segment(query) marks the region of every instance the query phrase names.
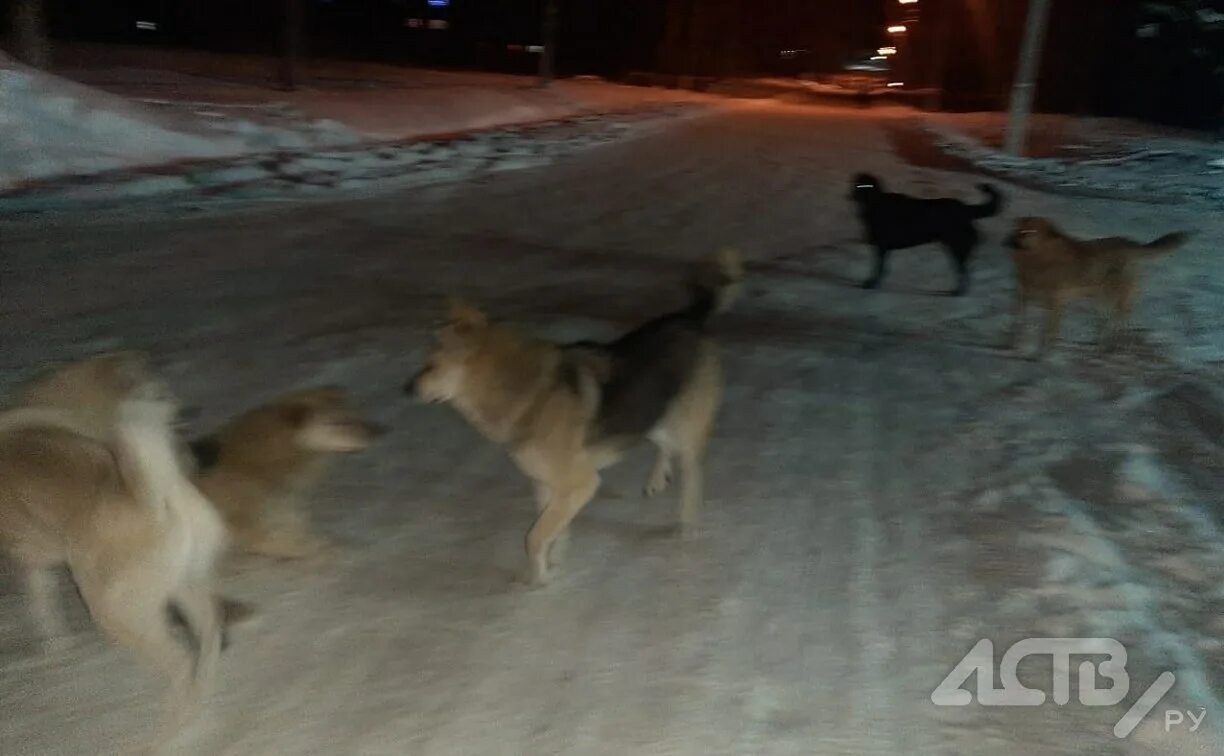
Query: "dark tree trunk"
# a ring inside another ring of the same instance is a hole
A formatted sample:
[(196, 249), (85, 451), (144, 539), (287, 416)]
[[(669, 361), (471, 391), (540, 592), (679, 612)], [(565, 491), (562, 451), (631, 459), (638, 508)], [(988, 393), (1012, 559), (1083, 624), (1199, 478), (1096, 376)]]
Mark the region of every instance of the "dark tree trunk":
[(304, 44), (304, 21), (301, 0), (283, 0), (282, 39), (282, 53), (279, 72), (280, 83), (286, 90), (295, 90), (299, 84), (301, 77), (301, 66)]
[(43, 4), (43, 0), (14, 0), (12, 7), (12, 30), (14, 55), (20, 61), (36, 68), (47, 68), (50, 63), (50, 43), (46, 30)]

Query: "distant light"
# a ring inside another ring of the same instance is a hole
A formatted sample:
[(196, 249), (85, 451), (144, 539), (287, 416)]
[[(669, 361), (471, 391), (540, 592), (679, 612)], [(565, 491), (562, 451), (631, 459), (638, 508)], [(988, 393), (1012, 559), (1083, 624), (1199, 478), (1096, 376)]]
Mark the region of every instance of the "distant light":
[(404, 26), (411, 28), (421, 28), (424, 24), (423, 19), (417, 18), (408, 18), (404, 20)]
[(135, 26), (138, 30), (155, 31), (159, 28), (157, 22), (147, 21), (136, 21)]
[(904, 5), (917, 3), (919, 1), (917, 0), (898, 0), (899, 3)]
[(871, 55), (870, 60), (887, 60), (887, 56), (883, 55), (875, 55), (877, 56), (872, 56)]
[(887, 32), (893, 34), (901, 34), (907, 32), (907, 27), (904, 25), (895, 25), (887, 27)]
[(528, 45), (525, 50), (529, 53), (544, 53), (544, 46), (540, 45)]
[(887, 46), (885, 47), (878, 48), (877, 53), (882, 56), (888, 56), (893, 55), (897, 53), (897, 48), (892, 46)]
[(449, 6), (451, 0), (428, 0), (427, 5), (434, 7), (444, 7)]
[(904, 86), (904, 82), (888, 82), (886, 86), (890, 88), (898, 88)]

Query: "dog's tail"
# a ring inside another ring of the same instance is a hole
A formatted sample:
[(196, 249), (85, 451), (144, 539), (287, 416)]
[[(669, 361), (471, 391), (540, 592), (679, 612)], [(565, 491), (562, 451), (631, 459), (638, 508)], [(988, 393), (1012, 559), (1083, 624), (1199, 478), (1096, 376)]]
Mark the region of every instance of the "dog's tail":
[(175, 430), (176, 403), (168, 390), (157, 381), (150, 381), (136, 389), (118, 405), (114, 449), (124, 479), (133, 493), (159, 515), (195, 515), (187, 510), (202, 506), (211, 509), (210, 505), (195, 488), (184, 469)]
[(991, 217), (996, 215), (1002, 210), (1003, 204), (1003, 195), (993, 185), (986, 183), (982, 183), (977, 186), (981, 192), (986, 195), (987, 199), (984, 203), (978, 205), (970, 206), (974, 218), (977, 219)]
[(711, 314), (722, 311), (730, 307), (739, 296), (744, 273), (744, 267), (738, 251), (726, 248), (700, 262), (696, 269), (691, 283), (692, 301), (686, 312), (693, 318), (704, 322)]
[(1138, 247), (1134, 250), (1139, 256), (1144, 257), (1170, 253), (1182, 247), (1192, 236), (1191, 232), (1180, 231), (1166, 234), (1151, 242)]

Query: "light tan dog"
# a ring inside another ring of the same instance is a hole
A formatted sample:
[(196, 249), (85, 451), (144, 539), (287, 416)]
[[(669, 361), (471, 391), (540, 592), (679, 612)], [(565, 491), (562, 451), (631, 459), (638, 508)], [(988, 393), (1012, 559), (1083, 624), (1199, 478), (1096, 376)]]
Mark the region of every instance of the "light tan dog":
[(311, 494), (326, 474), (335, 455), (365, 449), (382, 430), (357, 416), (341, 388), (325, 387), (295, 392), (237, 417), (212, 436), (191, 444), (200, 470), (196, 482), (222, 514), (236, 544), (247, 552), (279, 558), (296, 559), (328, 555), (333, 546), (312, 531), (305, 509)]
[(703, 457), (721, 396), (722, 378), (717, 346), (706, 328), (710, 315), (728, 306), (738, 293), (743, 268), (735, 253), (728, 252), (699, 266), (686, 309), (653, 320), (609, 344), (586, 343), (562, 346), (543, 341), (491, 321), (481, 312), (464, 304), (454, 306), (423, 371), (404, 388), (425, 401), (450, 403), (488, 439), (506, 447), (521, 470), (534, 481), (539, 515), (526, 538), (530, 583), (545, 582), (549, 567), (559, 562), (568, 525), (599, 488), (599, 470), (614, 463), (640, 439), (649, 438), (660, 450), (646, 489), (649, 495), (662, 491), (671, 479), (673, 457), (680, 457), (682, 476), (680, 520), (687, 529), (695, 524), (702, 499)]
[(1092, 299), (1105, 309), (1108, 319), (1102, 338), (1103, 345), (1115, 345), (1124, 332), (1138, 287), (1142, 259), (1168, 253), (1181, 247), (1190, 238), (1187, 232), (1170, 233), (1146, 244), (1124, 238), (1114, 237), (1089, 240), (1077, 240), (1063, 233), (1050, 221), (1042, 218), (1028, 217), (1018, 219), (1015, 230), (1008, 240), (1016, 268), (1018, 288), (1009, 343), (1016, 349), (1022, 336), (1027, 306), (1035, 301), (1047, 310), (1040, 350), (1041, 355), (1046, 354), (1058, 336), (1066, 306), (1077, 299)]
[[(167, 710), (172, 728), (192, 713), (215, 672), (221, 641), (221, 628), (212, 594), (212, 567), (224, 543), (224, 527), (215, 510), (192, 484), (179, 464), (174, 429), (176, 403), (164, 385), (149, 372), (146, 361), (135, 355), (114, 355), (72, 365), (38, 382), (25, 393), (26, 400), (42, 403), (15, 407), (0, 414), (0, 547), (16, 561), (25, 579), (33, 618), (49, 646), (63, 644), (67, 630), (56, 599), (55, 567), (68, 567), (98, 627), (114, 642), (133, 651), (170, 679), (172, 691)], [(167, 618), (170, 607), (178, 610), (195, 639), (195, 654), (175, 638)], [(76, 413), (75, 402), (85, 396), (95, 412)]]

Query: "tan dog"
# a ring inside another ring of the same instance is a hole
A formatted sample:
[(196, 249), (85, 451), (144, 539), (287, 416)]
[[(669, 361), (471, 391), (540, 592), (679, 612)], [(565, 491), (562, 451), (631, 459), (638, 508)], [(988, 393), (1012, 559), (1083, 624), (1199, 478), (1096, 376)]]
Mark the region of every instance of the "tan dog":
[(200, 469), (196, 484), (220, 510), (236, 544), (247, 552), (279, 558), (295, 559), (325, 555), (332, 547), (312, 531), (305, 510), (309, 496), (326, 473), (334, 455), (365, 449), (382, 431), (354, 414), (342, 389), (327, 387), (296, 392), (237, 417), (212, 436), (192, 444)]
[(1016, 267), (1018, 286), (1010, 344), (1015, 349), (1021, 339), (1028, 303), (1037, 302), (1047, 310), (1040, 352), (1046, 354), (1059, 333), (1065, 308), (1071, 302), (1082, 299), (1094, 300), (1107, 310), (1108, 324), (1102, 336), (1102, 344), (1116, 343), (1124, 331), (1138, 287), (1141, 261), (1146, 258), (1171, 252), (1181, 247), (1189, 237), (1187, 232), (1170, 233), (1146, 244), (1119, 237), (1079, 240), (1067, 236), (1046, 219), (1027, 217), (1018, 220), (1015, 230), (1008, 240)]
[[(113, 432), (118, 407), (134, 388), (144, 382), (154, 380), (154, 374), (147, 355), (132, 351), (117, 351), (104, 353), (57, 367), (27, 384), (18, 394), (17, 403), (22, 406), (59, 408), (71, 412), (79, 430), (100, 439), (108, 439)], [(189, 471), (194, 468), (194, 462), (186, 446), (176, 434), (176, 447), (182, 465)]]
[(737, 255), (729, 252), (701, 265), (693, 284), (690, 304), (683, 310), (649, 322), (610, 344), (587, 343), (561, 346), (527, 336), (507, 326), (491, 322), (482, 312), (464, 305), (453, 306), (449, 322), (437, 333), (437, 342), (423, 371), (406, 386), (406, 391), (428, 402), (449, 402), (488, 439), (506, 447), (521, 470), (534, 481), (539, 515), (526, 538), (530, 583), (546, 581), (549, 567), (559, 562), (568, 525), (599, 488), (599, 470), (615, 462), (640, 439), (649, 438), (660, 450), (646, 489), (649, 495), (662, 491), (670, 481), (673, 458), (679, 456), (682, 474), (680, 520), (687, 529), (695, 524), (702, 499), (702, 462), (722, 390), (720, 358), (705, 325), (711, 314), (728, 306), (737, 294), (743, 270)]
[[(0, 545), (16, 562), (24, 577), (34, 620), (46, 642), (53, 647), (66, 639), (65, 624), (56, 601), (54, 567), (67, 565), (98, 627), (114, 642), (132, 650), (170, 679), (173, 691), (167, 705), (173, 727), (191, 713), (214, 675), (221, 642), (221, 628), (212, 594), (212, 566), (224, 543), (224, 526), (214, 509), (192, 484), (179, 464), (174, 431), (176, 404), (164, 385), (149, 373), (145, 360), (136, 355), (115, 355), (71, 365), (35, 384), (24, 395), (43, 403), (0, 412)], [(177, 609), (195, 638), (195, 654), (174, 637), (166, 614)], [(86, 396), (96, 412), (75, 413), (76, 401)]]

